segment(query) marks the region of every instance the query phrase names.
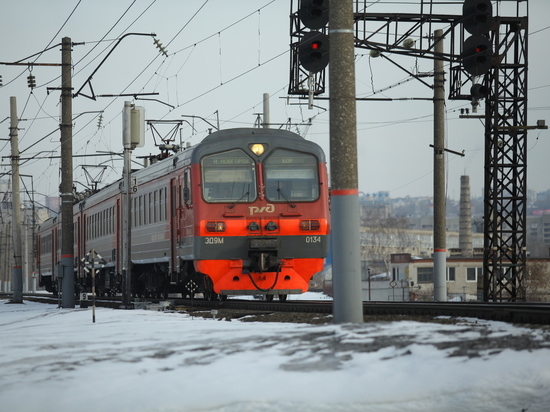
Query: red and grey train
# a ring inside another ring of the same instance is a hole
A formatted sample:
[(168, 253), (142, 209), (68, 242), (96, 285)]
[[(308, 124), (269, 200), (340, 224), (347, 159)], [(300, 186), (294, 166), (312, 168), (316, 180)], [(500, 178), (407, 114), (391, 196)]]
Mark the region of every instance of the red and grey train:
[[(269, 301), (276, 295), (283, 301), (288, 295), (306, 292), (310, 278), (322, 269), (328, 252), (329, 216), (329, 189), (325, 155), (318, 145), (286, 130), (238, 128), (219, 131), (209, 135), (200, 143), (132, 173), (138, 187), (131, 200), (131, 283), (133, 296), (166, 296), (170, 293), (202, 293), (210, 299), (232, 295), (265, 295)], [(106, 187), (74, 204), (74, 225), (75, 287), (77, 291), (91, 291), (91, 277), (78, 263), (92, 248), (107, 261), (95, 276), (97, 294), (116, 294), (121, 290), (123, 202), (119, 181)], [(50, 291), (57, 292), (56, 270), (60, 261), (60, 217), (47, 220), (39, 227), (37, 238), (37, 264), (41, 285)]]

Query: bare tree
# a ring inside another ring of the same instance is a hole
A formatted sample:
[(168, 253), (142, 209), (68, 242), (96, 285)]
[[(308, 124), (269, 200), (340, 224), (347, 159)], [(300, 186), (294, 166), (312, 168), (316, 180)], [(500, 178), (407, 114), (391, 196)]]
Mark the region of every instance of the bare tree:
[(528, 301), (539, 302), (546, 302), (550, 301), (550, 276), (548, 264), (546, 261), (538, 260), (533, 260), (527, 262), (526, 281), (526, 296)]
[(414, 241), (407, 231), (409, 224), (407, 217), (394, 217), (390, 215), (386, 217), (378, 213), (369, 213), (363, 218), (362, 225), (362, 240), (361, 245), (362, 259), (369, 262), (372, 275), (379, 273), (390, 271), (390, 262), (391, 254), (396, 253), (404, 253), (414, 246)]

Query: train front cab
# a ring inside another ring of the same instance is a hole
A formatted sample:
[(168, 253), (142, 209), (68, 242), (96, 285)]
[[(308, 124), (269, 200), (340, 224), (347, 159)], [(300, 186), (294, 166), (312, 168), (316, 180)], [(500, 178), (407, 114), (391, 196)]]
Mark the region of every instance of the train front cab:
[(250, 136), (242, 141), (238, 148), (223, 149), (220, 144), (205, 152), (198, 163), (194, 165), (201, 179), (197, 186), (199, 206), (195, 208), (195, 219), (199, 233), (194, 237), (195, 265), (196, 272), (206, 274), (215, 294), (230, 295), (265, 295), (269, 301), (277, 294), (283, 301), (288, 294), (306, 293), (310, 278), (322, 269), (328, 252), (329, 215), (328, 206), (328, 185), (325, 159), (322, 150), (316, 145), (290, 133), (277, 137), (282, 131), (274, 131), (265, 136)]

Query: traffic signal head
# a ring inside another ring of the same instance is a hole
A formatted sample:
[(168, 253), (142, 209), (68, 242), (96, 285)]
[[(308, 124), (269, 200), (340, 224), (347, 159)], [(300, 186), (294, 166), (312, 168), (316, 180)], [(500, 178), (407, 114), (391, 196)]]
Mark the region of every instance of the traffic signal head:
[(474, 35), (478, 35), (488, 33), (492, 26), (493, 21), (492, 12), (492, 5), (490, 0), (465, 0), (463, 4), (463, 13), (462, 22), (465, 30)]
[(316, 73), (324, 69), (329, 64), (329, 40), (328, 36), (320, 32), (312, 31), (305, 34), (299, 45), (299, 60), (302, 67), (310, 72)]
[(488, 89), (485, 85), (475, 83), (477, 84), (473, 84), (470, 90), (471, 97), (474, 99), (479, 100), (487, 97), (488, 93)]
[(491, 42), (487, 37), (480, 35), (475, 35), (470, 37), (464, 42), (462, 54), (461, 55), (463, 69), (472, 75), (477, 76), (487, 73), (492, 65), (492, 58), (493, 54)]
[(329, 18), (329, 0), (301, 0), (299, 5), (298, 16), (305, 27), (315, 30), (319, 29), (327, 25)]

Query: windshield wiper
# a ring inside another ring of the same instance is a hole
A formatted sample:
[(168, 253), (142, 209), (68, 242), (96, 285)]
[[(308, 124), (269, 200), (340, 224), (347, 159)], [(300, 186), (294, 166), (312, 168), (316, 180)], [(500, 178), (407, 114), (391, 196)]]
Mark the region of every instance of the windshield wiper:
[(281, 187), (280, 182), (278, 184), (277, 192), (289, 203), (292, 208), (295, 208), (296, 206), (285, 193)]
[(242, 195), (242, 196), (229, 206), (227, 207), (230, 209), (234, 208), (234, 206), (244, 198), (249, 195), (250, 195), (250, 188), (247, 192)]

